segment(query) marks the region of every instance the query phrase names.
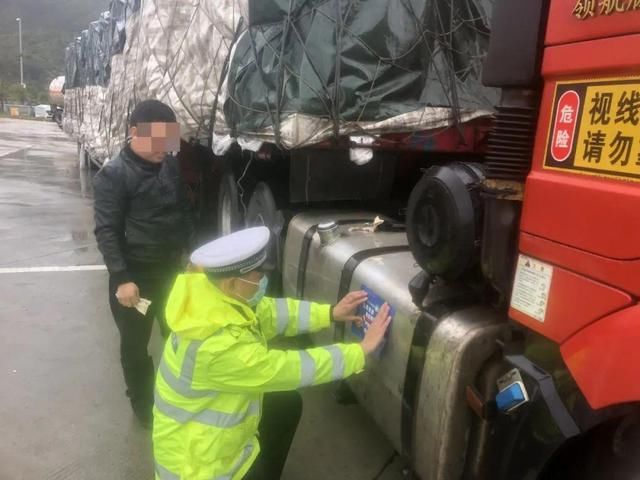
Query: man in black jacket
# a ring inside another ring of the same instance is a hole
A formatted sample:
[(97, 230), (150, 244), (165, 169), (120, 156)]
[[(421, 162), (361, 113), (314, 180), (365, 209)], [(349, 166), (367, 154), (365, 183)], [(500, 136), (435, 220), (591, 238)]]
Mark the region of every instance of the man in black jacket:
[[(162, 333), (167, 334), (164, 319), (165, 302), (176, 275), (182, 267), (183, 254), (192, 247), (193, 229), (189, 206), (177, 159), (169, 153), (179, 150), (179, 129), (174, 112), (167, 105), (155, 100), (146, 100), (137, 105), (130, 117), (130, 141), (117, 156), (105, 164), (94, 179), (96, 238), (109, 272), (109, 300), (112, 313), (120, 334), (120, 355), (127, 391), (135, 415), (145, 427), (150, 427), (152, 415), (154, 368), (147, 349), (154, 317), (157, 317)], [(141, 298), (152, 301), (145, 316), (135, 309)]]

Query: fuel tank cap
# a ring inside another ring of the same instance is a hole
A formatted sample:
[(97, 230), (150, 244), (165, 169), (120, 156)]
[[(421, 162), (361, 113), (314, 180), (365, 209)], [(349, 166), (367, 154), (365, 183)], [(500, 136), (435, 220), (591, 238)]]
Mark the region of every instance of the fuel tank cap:
[(338, 224), (334, 221), (329, 221), (317, 225), (317, 231), (320, 237), (320, 241), (322, 245), (327, 245), (335, 241), (338, 237)]

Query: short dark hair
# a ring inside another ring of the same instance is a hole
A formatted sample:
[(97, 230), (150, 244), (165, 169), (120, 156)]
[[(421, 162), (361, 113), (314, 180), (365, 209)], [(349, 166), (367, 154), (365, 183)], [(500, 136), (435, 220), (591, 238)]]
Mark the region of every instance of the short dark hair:
[(172, 109), (167, 105), (157, 100), (146, 100), (137, 104), (130, 116), (130, 120), (129, 121), (130, 127), (136, 126), (140, 123), (151, 123), (155, 122), (172, 123), (176, 122), (176, 116)]

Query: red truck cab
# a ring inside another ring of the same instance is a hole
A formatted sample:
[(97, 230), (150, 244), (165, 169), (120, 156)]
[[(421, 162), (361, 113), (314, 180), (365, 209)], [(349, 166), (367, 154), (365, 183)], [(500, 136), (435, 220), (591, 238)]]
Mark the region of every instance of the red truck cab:
[[(518, 478), (561, 479), (640, 478), (638, 451), (640, 433), (640, 306), (640, 61), (640, 0), (497, 0), (494, 10), (491, 43), (484, 70), (484, 84), (502, 89), (502, 97), (485, 161), (497, 209), (489, 203), (485, 218), (493, 227), (484, 232), (498, 232), (500, 213), (511, 210), (522, 216), (513, 238), (517, 243), (517, 260), (504, 273), (491, 279), (508, 297), (511, 331), (502, 344), (502, 372), (515, 367), (521, 374), (530, 399), (528, 406), (491, 419), (491, 432), (484, 437), (484, 468), (468, 469), (468, 478)], [(486, 277), (500, 269), (499, 251), (494, 248), (482, 262)]]
[(553, 0), (550, 5), (542, 64), (543, 85), (532, 167), (526, 183), (520, 239), (521, 254), (546, 262), (550, 279), (547, 298), (538, 294), (546, 312), (536, 319), (524, 305), (510, 310), (511, 318), (561, 345), (563, 359), (593, 409), (640, 400), (640, 384), (637, 380), (640, 369), (640, 309), (636, 303), (640, 292), (640, 128), (640, 2), (625, 0), (600, 1), (582, 0)]

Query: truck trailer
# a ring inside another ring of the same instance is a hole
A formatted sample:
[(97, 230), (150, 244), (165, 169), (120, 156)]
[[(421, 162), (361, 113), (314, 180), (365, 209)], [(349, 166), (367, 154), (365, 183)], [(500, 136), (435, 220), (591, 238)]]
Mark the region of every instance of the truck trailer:
[[(360, 402), (406, 463), (407, 477), (425, 480), (482, 479), (640, 479), (640, 306), (640, 2), (634, 0), (357, 1), (310, 1), (212, 2), (165, 12), (162, 1), (145, 1), (137, 5), (121, 0), (101, 19), (123, 50), (110, 56), (110, 81), (67, 81), (65, 127), (103, 164), (126, 137), (126, 113), (136, 101), (153, 95), (176, 109), (184, 132), (180, 156), (202, 227), (218, 235), (251, 225), (267, 225), (272, 233), (273, 293), (332, 304), (349, 291), (364, 289), (370, 296), (361, 313), (368, 319), (387, 301), (395, 314), (385, 345), (364, 373), (335, 386), (338, 402)], [(358, 341), (363, 331), (338, 325), (332, 332), (305, 338), (302, 342)], [(78, 40), (67, 49), (68, 74), (91, 63), (82, 50), (104, 51)]]

